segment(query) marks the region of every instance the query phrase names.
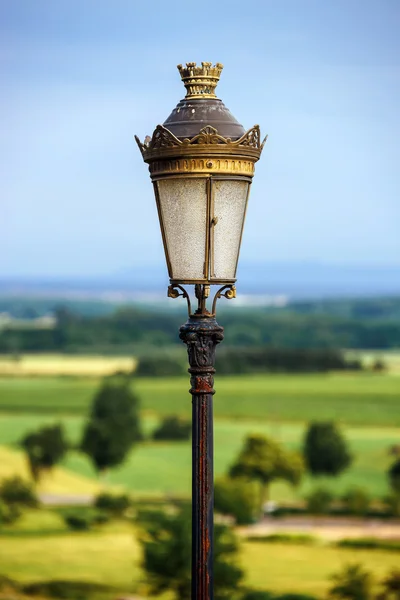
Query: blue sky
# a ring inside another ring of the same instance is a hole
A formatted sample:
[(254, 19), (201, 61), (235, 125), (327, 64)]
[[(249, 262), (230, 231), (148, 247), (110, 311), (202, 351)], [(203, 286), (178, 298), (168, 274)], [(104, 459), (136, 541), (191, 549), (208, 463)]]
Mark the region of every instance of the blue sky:
[(112, 0), (1, 0), (1, 61), (3, 89), (1, 96), (1, 195), (0, 276), (94, 276), (122, 271), (141, 262), (152, 266), (164, 261), (156, 212), (148, 173), (132, 137), (136, 133), (142, 138), (162, 122), (185, 93), (175, 65), (189, 61), (222, 62), (225, 66), (217, 92), (224, 102), (246, 129), (258, 122), (269, 138), (256, 172), (241, 253), (242, 261), (314, 261), (341, 264), (400, 264), (400, 3), (396, 0), (281, 0), (197, 2)]

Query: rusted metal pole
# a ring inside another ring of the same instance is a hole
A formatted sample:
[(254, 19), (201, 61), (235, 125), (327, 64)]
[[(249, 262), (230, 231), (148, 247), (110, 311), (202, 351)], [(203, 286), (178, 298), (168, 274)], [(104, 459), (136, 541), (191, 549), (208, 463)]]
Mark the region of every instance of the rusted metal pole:
[(189, 316), (188, 322), (180, 328), (180, 337), (187, 346), (190, 367), (192, 403), (192, 592), (191, 596), (192, 600), (213, 600), (213, 515), (214, 493), (213, 470), (213, 411), (215, 347), (223, 340), (223, 328), (218, 325), (214, 317), (203, 314)]

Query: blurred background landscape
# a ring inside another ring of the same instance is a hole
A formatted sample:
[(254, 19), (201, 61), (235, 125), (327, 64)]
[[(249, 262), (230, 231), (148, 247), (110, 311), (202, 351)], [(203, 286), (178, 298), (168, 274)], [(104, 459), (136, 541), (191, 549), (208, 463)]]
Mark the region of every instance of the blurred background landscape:
[[(184, 93), (174, 65), (189, 60), (220, 60), (225, 66), (218, 89), (221, 98), (247, 128), (257, 121), (270, 136), (255, 177), (239, 263), (237, 300), (219, 300), (217, 320), (225, 329), (225, 341), (217, 348), (215, 411), (216, 600), (398, 599), (400, 539), (400, 374), (399, 41), (400, 9), (394, 0), (362, 2), (250, 2), (247, 6), (223, 0), (207, 12), (174, 3), (37, 1), (5, 2), (1, 2), (2, 63), (6, 93), (2, 94), (0, 281), (0, 599), (9, 600), (68, 598), (72, 600), (110, 600), (153, 597), (182, 600), (189, 597), (191, 457), (189, 380), (186, 351), (177, 334), (186, 317), (186, 303), (166, 298), (168, 279), (149, 176), (133, 143), (134, 132), (143, 137), (164, 120)], [(259, 468), (252, 468), (254, 456), (261, 457)]]

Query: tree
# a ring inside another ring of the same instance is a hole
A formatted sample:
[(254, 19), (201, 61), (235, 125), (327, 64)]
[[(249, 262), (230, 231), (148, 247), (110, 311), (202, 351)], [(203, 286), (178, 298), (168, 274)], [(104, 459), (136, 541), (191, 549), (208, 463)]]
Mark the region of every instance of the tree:
[(23, 439), (21, 443), (26, 452), (31, 473), (35, 482), (39, 481), (41, 476), (44, 471), (50, 471), (54, 466), (60, 462), (68, 450), (69, 446), (66, 440), (62, 425), (44, 426), (37, 431), (27, 434)]
[(233, 479), (226, 477), (215, 480), (214, 505), (216, 511), (222, 514), (233, 516), (238, 524), (248, 524), (254, 522), (259, 509), (258, 504), (258, 494), (257, 485), (254, 481), (250, 483), (243, 478), (237, 478)]
[(0, 486), (0, 523), (14, 523), (22, 514), (22, 508), (34, 508), (37, 506), (38, 502), (31, 485), (18, 476), (14, 476), (1, 481)]
[(130, 389), (128, 380), (124, 378), (114, 378), (106, 381), (95, 395), (92, 405), (89, 419), (84, 430), (80, 448), (92, 461), (98, 472), (102, 472), (109, 468), (115, 467), (122, 463), (133, 446), (142, 438), (140, 425), (139, 408), (139, 399)]
[(176, 356), (173, 354), (161, 354), (154, 352), (148, 356), (141, 356), (139, 359), (139, 363), (135, 372), (136, 376), (153, 377), (160, 377), (182, 375), (187, 372), (186, 364), (181, 356)]
[(372, 576), (368, 571), (364, 570), (362, 566), (357, 564), (345, 566), (342, 570), (331, 577), (333, 584), (329, 591), (329, 597), (342, 600), (370, 600), (372, 596)]
[(235, 462), (230, 469), (230, 476), (234, 478), (239, 477), (243, 477), (253, 480), (258, 481), (260, 485), (260, 511), (268, 498), (268, 489), (270, 484), (276, 480), (284, 480), (296, 486), (300, 481), (304, 468), (303, 461), (301, 457), (298, 453), (285, 450), (279, 443), (272, 439), (259, 434), (253, 434), (246, 438), (244, 445)]
[[(141, 523), (142, 529), (140, 540), (143, 550), (143, 561), (142, 566), (147, 574), (150, 594), (158, 596), (164, 592), (172, 592), (176, 600), (187, 600), (191, 594), (191, 522), (190, 513), (186, 508), (177, 513), (172, 514), (161, 512), (149, 512)], [(216, 524), (214, 531), (214, 600), (233, 600), (243, 576), (243, 572), (237, 564), (238, 543), (233, 533), (226, 525)]]
[(333, 496), (329, 489), (322, 487), (318, 487), (311, 492), (306, 499), (308, 512), (314, 515), (328, 514), (333, 501)]
[(159, 427), (153, 432), (153, 440), (189, 440), (191, 433), (191, 421), (177, 415), (172, 415), (164, 417)]
[(37, 499), (31, 485), (18, 476), (14, 476), (1, 481), (0, 488), (0, 499), (5, 503), (9, 505), (14, 505), (28, 507), (37, 507)]
[(397, 459), (391, 466), (389, 469), (388, 474), (390, 485), (394, 493), (400, 495), (400, 459)]
[(400, 600), (400, 569), (393, 569), (386, 577), (381, 584), (383, 589), (381, 594), (376, 598), (379, 600)]
[(127, 494), (112, 494), (104, 492), (100, 494), (95, 498), (94, 505), (96, 508), (115, 517), (119, 518), (123, 517), (128, 510), (132, 504), (131, 500)]
[(333, 476), (337, 475), (351, 465), (352, 457), (348, 449), (346, 441), (334, 422), (311, 422), (307, 431), (304, 442), (303, 452), (307, 468), (314, 476), (324, 475)]
[(364, 488), (356, 487), (350, 487), (347, 491), (342, 497), (342, 501), (346, 509), (352, 514), (360, 516), (364, 516), (367, 514), (370, 507), (371, 501), (370, 497), (368, 493)]

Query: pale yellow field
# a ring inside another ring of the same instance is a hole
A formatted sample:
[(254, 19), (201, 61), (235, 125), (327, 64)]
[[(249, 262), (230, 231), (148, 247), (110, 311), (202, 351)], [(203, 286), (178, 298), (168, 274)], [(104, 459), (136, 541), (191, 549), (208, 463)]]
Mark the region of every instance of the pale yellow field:
[[(72, 495), (90, 495), (98, 493), (101, 489), (101, 485), (95, 481), (69, 471), (60, 467), (56, 467), (51, 474), (45, 475), (37, 488), (37, 492), (41, 494)], [(12, 450), (0, 445), (0, 481), (5, 478), (17, 475), (22, 477), (27, 480), (30, 480), (29, 470), (23, 453)]]
[(0, 358), (0, 376), (57, 376), (59, 375), (99, 377), (109, 375), (119, 371), (126, 372), (130, 372), (135, 369), (137, 362), (133, 357), (115, 357), (78, 355), (50, 354), (44, 354), (36, 355), (24, 354), (17, 358), (9, 357)]

